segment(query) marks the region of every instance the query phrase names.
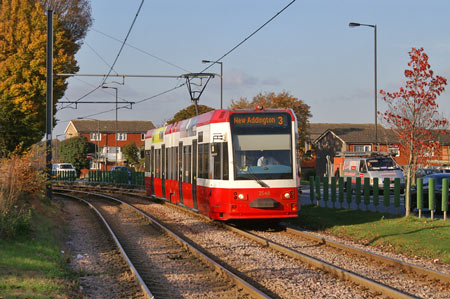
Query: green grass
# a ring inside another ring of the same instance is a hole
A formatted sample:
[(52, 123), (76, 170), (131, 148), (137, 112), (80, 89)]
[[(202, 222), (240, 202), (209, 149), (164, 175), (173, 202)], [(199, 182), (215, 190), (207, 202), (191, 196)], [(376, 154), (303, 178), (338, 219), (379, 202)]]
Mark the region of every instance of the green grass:
[(298, 218), (290, 221), (290, 223), (310, 229), (328, 232), (334, 235), (359, 241), (365, 244), (380, 247), (393, 252), (414, 256), (440, 260), (440, 262), (450, 264), (450, 220), (432, 220), (424, 218), (412, 217), (400, 217), (379, 213), (360, 211), (325, 208), (312, 205), (303, 205)]
[[(74, 275), (66, 265), (64, 261), (64, 257), (60, 251), (59, 242), (56, 232), (56, 224), (52, 221), (52, 217), (45, 216), (35, 213), (32, 218), (33, 224), (33, 233), (20, 236), (13, 240), (0, 240), (0, 298), (66, 298), (76, 296), (73, 292), (74, 286), (72, 279)], [(55, 207), (45, 206), (46, 214)]]

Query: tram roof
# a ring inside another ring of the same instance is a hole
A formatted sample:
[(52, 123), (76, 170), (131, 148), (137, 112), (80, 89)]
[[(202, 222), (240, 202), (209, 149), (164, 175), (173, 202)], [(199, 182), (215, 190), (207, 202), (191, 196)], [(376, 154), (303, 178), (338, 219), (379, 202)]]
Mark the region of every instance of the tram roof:
[(267, 109), (260, 109), (252, 110), (248, 109), (242, 110), (230, 110), (222, 109), (214, 110), (201, 114), (197, 116), (174, 123), (157, 129), (148, 130), (145, 138), (151, 138), (155, 130), (159, 132), (161, 128), (165, 128), (165, 135), (173, 133), (178, 132), (192, 126), (199, 127), (209, 124), (214, 123), (218, 123), (229, 122), (229, 118), (231, 114), (238, 113), (250, 113), (248, 112), (262, 113), (270, 111), (287, 111), (293, 116), (294, 116), (293, 112), (289, 109)]

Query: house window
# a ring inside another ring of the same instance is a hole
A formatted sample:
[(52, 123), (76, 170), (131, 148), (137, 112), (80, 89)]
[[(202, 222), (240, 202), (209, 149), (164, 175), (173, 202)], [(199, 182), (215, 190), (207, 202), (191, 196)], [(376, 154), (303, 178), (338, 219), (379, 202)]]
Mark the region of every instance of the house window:
[(141, 141), (144, 141), (145, 139), (146, 133), (141, 133)]
[(398, 157), (400, 156), (400, 152), (399, 148), (395, 147), (390, 147), (389, 146), (388, 151), (393, 157)]
[(101, 133), (93, 132), (91, 132), (90, 135), (90, 140), (93, 141), (100, 141), (101, 139)]
[(371, 150), (371, 146), (369, 145), (354, 145), (354, 152), (370, 152)]
[(119, 147), (115, 148), (117, 147), (107, 147), (107, 153), (111, 154), (115, 154), (116, 153), (116, 149), (117, 149), (117, 153), (121, 153), (121, 148)]
[(125, 133), (117, 133), (116, 136), (117, 141), (126, 141), (127, 139), (127, 134)]

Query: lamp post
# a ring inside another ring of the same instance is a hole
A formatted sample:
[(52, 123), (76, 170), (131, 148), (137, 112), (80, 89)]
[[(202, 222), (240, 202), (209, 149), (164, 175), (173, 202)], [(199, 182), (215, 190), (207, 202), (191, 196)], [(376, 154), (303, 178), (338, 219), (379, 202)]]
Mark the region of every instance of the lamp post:
[(374, 28), (374, 89), (375, 109), (375, 151), (377, 151), (378, 143), (378, 138), (377, 117), (377, 29), (376, 25), (366, 24), (356, 23), (353, 22), (349, 23), (349, 27), (355, 27), (364, 26)]
[[(96, 158), (97, 166), (99, 166), (100, 165), (99, 160), (100, 142), (101, 136), (99, 132), (99, 124), (100, 120), (96, 119), (94, 119), (86, 117), (78, 117), (78, 119), (84, 119), (93, 120), (97, 121), (97, 141), (95, 153), (96, 153)], [(101, 171), (101, 166), (100, 169)]]
[(223, 107), (223, 62), (215, 61), (206, 60), (202, 60), (202, 63), (209, 63), (216, 64), (220, 64), (220, 73), (221, 71), (220, 80), (220, 87), (221, 91), (220, 102), (220, 109), (224, 108)]
[(118, 163), (118, 88), (116, 87), (102, 86), (102, 88), (107, 88), (114, 89), (115, 91), (115, 134), (116, 132), (115, 141), (115, 164), (117, 167)]

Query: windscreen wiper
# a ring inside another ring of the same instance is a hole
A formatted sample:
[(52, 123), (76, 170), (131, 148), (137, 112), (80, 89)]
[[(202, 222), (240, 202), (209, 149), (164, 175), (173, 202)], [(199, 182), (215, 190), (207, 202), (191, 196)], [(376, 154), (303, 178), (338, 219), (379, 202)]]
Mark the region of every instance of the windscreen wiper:
[[(257, 177), (254, 173), (251, 172), (249, 166), (247, 172), (251, 179), (255, 180), (260, 186), (265, 188), (269, 188), (269, 185), (268, 185)], [(239, 165), (237, 165), (236, 161), (233, 161), (236, 168), (240, 169)]]

